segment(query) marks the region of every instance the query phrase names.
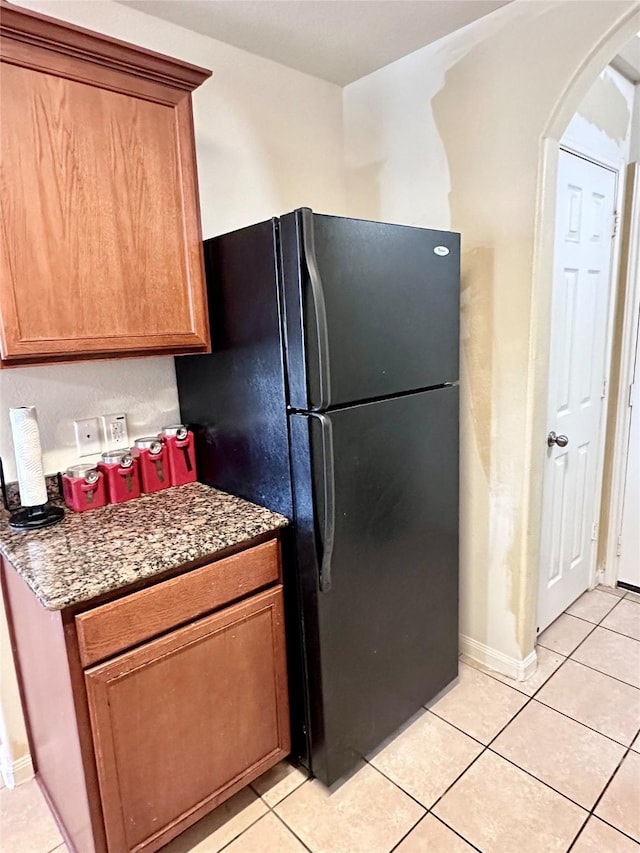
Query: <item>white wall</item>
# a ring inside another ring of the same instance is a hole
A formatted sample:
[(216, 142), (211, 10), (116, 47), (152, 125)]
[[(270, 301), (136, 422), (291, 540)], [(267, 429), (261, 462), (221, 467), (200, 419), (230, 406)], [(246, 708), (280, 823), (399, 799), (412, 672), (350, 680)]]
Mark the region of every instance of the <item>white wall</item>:
[[(0, 448), (8, 481), (15, 478), (15, 462), (8, 413), (9, 407), (36, 405), (40, 430), (45, 472), (52, 473), (63, 469), (77, 460), (73, 419), (119, 412), (127, 413), (130, 438), (157, 433), (161, 427), (178, 419), (179, 411), (174, 365), (172, 358), (142, 358), (6, 369), (0, 372), (0, 418), (2, 438)], [(94, 461), (100, 457), (86, 457), (86, 461)]]
[[(549, 2), (515, 2), (457, 32), (346, 87), (344, 97), (345, 147), (349, 214), (457, 230), (462, 232), (461, 451), (461, 625), (465, 649), (512, 673), (532, 652), (534, 642), (542, 472), (548, 338), (549, 277), (545, 274), (550, 248), (548, 223), (540, 215), (554, 182), (554, 159), (544, 157), (543, 138), (568, 121), (584, 93), (623, 42), (640, 28), (637, 2)], [(600, 46), (611, 33), (610, 47)]]
[[(194, 119), (203, 234), (206, 238), (302, 206), (338, 214), (345, 212), (342, 155), (342, 93), (339, 87), (107, 0), (20, 0), (20, 5), (214, 70), (214, 75), (193, 94)], [(175, 375), (172, 358), (146, 358), (0, 370), (0, 450), (9, 480), (16, 477), (7, 410), (10, 406), (33, 405), (37, 406), (46, 471), (55, 472), (76, 460), (72, 419), (123, 410), (129, 414), (130, 437), (147, 434), (178, 415)], [(10, 656), (3, 642), (0, 672), (6, 738), (3, 733), (5, 762), (21, 762), (27, 753), (18, 709)]]
[(632, 126), (636, 86), (611, 66), (606, 67), (585, 95), (562, 137), (562, 142), (587, 154), (591, 154), (612, 165), (624, 164), (630, 161)]
[(635, 88), (634, 105), (634, 110), (632, 122), (632, 131), (630, 145), (630, 162), (636, 162), (640, 161), (640, 84), (636, 84)]

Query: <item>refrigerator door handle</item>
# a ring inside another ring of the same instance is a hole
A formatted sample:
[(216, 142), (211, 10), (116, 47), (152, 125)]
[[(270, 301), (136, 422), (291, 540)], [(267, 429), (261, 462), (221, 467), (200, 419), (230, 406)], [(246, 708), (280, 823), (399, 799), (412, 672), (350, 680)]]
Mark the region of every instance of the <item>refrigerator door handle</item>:
[(319, 576), (319, 584), (321, 592), (328, 592), (331, 588), (331, 566), (335, 534), (335, 495), (334, 462), (332, 426), (330, 418), (323, 414), (311, 412), (309, 416), (317, 419), (321, 426), (323, 462), (322, 466), (323, 478), (324, 519), (322, 540), (323, 544), (323, 550)]
[(313, 219), (313, 215), (310, 209), (305, 208), (300, 211), (301, 221), (302, 246), (303, 260), (308, 272), (311, 289), (316, 328), (318, 356), (319, 390), (319, 399), (317, 405), (310, 407), (314, 411), (321, 411), (329, 407), (331, 398), (328, 326), (325, 301), (321, 278), (316, 258)]

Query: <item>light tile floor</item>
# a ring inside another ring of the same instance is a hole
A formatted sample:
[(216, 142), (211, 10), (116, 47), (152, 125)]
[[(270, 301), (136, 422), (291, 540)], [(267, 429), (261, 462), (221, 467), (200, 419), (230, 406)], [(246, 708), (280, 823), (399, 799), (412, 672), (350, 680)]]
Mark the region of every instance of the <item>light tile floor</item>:
[[(163, 853), (334, 853), (514, 853), (640, 853), (640, 597), (602, 588), (586, 593), (539, 637), (537, 673), (528, 681), (520, 684), (462, 658), (459, 685), (414, 718), (396, 738), (371, 755), (348, 781), (331, 793), (297, 769), (283, 762), (165, 847)], [(64, 853), (65, 847), (34, 781), (13, 791), (1, 789), (0, 851), (8, 853)]]

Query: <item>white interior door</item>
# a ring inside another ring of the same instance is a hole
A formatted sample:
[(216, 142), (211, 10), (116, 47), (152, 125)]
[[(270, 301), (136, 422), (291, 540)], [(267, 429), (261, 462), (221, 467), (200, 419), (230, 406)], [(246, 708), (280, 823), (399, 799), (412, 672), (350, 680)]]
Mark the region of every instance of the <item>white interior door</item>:
[(618, 581), (640, 587), (640, 314), (639, 316), (638, 336), (636, 338), (636, 348), (634, 378), (630, 395), (631, 417), (624, 493), (622, 522), (620, 540), (620, 554), (618, 566)]
[[(541, 551), (538, 625), (540, 632), (588, 588), (597, 534), (596, 525), (600, 502), (599, 461), (605, 379), (607, 324), (611, 271), (613, 220), (617, 173), (561, 149), (557, 188), (557, 210), (554, 257), (547, 435), (540, 435), (541, 451), (546, 453)], [(559, 438), (547, 446), (554, 434)]]

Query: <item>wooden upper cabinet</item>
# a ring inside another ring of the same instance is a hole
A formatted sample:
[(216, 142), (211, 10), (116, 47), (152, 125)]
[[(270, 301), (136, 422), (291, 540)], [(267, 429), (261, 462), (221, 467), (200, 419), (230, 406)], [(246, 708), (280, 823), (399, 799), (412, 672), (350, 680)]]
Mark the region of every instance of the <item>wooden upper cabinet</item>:
[(0, 240), (0, 349), (5, 364), (147, 353), (204, 351), (210, 348), (202, 254), (191, 102), (191, 92), (210, 75), (209, 71), (42, 16), (0, 3), (0, 198), (2, 225)]

